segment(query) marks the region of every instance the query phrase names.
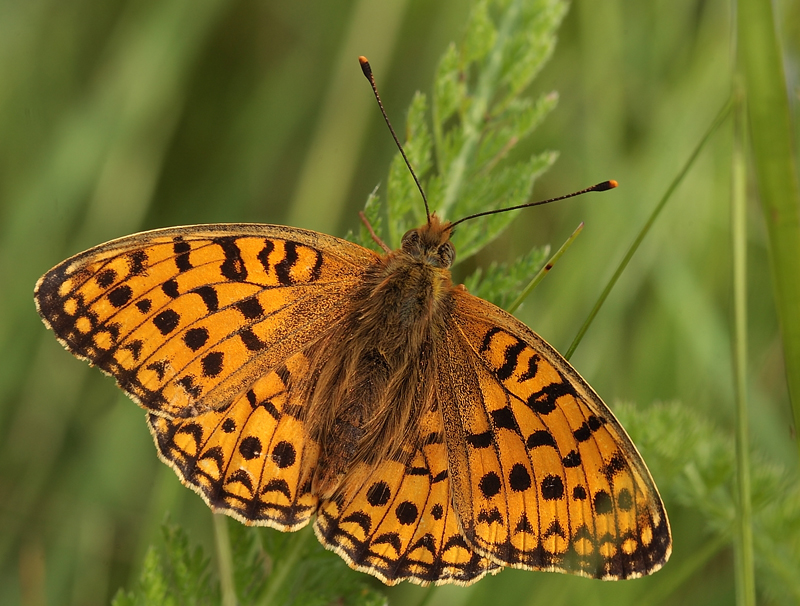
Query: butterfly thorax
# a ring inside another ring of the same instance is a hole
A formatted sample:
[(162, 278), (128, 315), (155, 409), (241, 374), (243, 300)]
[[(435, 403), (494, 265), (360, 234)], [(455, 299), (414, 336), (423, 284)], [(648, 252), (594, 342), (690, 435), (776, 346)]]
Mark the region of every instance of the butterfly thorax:
[(430, 224), (408, 232), (403, 238), (401, 248), (377, 259), (367, 270), (362, 283), (352, 299), (351, 307), (341, 324), (315, 352), (320, 368), (311, 392), (308, 419), (311, 435), (320, 446), (320, 462), (314, 482), (320, 494), (333, 493), (349, 472), (362, 464), (373, 465), (388, 458), (400, 460), (414, 452), (419, 436), (419, 419), (434, 404), (435, 366), (435, 344), (440, 343), (453, 303), (449, 267), (455, 255), (446, 227), (433, 216)]

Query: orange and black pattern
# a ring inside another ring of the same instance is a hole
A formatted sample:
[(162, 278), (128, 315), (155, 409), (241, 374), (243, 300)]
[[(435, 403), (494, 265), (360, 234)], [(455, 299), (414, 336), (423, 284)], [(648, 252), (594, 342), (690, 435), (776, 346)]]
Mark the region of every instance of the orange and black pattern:
[[(320, 445), (308, 433), (309, 394), (325, 347), (337, 347), (327, 336), (357, 315), (366, 280), (390, 258), (408, 268), (418, 261), (378, 255), (352, 243), (311, 231), (268, 225), (208, 225), (155, 230), (109, 242), (68, 259), (45, 274), (36, 286), (35, 302), (44, 322), (69, 351), (113, 376), (121, 388), (144, 409), (160, 457), (217, 512), (223, 512), (247, 524), (265, 525), (286, 531), (298, 530), (316, 516), (315, 531), (320, 541), (354, 568), (393, 584), (399, 581), (468, 584), (505, 566), (564, 572), (605, 579), (635, 578), (658, 570), (670, 555), (671, 539), (666, 514), (652, 478), (630, 439), (600, 398), (557, 352), (515, 318), (458, 287), (436, 290), (437, 310), (431, 358), (421, 363), (434, 387), (416, 419), (411, 441), (374, 464), (355, 461), (334, 490), (315, 491), (315, 475), (321, 465)], [(433, 221), (409, 247), (444, 237), (451, 248), (445, 227)], [(448, 262), (422, 272), (438, 272), (439, 284), (449, 284)], [(402, 444), (403, 435), (372, 436)]]

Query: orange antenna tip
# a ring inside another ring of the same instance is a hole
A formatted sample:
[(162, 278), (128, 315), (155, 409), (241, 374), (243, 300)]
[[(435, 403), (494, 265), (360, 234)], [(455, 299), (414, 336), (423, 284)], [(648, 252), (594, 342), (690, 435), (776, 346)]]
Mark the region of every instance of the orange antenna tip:
[(592, 188), (595, 191), (606, 191), (618, 187), (618, 182), (615, 180), (609, 180), (598, 184)]
[(372, 74), (371, 67), (368, 60), (365, 56), (359, 56), (358, 59), (362, 69), (362, 71), (367, 78), (370, 79)]

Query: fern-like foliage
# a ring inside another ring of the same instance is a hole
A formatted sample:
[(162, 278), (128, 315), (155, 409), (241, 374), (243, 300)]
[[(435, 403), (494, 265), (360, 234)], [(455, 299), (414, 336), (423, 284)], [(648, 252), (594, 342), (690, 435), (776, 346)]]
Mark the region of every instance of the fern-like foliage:
[[(714, 425), (700, 413), (680, 403), (656, 404), (645, 409), (624, 403), (614, 407), (615, 413), (626, 428), (644, 456), (668, 503), (678, 504), (702, 514), (710, 538), (717, 535), (732, 540), (736, 513), (735, 454), (733, 437)], [(753, 513), (758, 589), (775, 604), (800, 604), (800, 479), (795, 472), (791, 472), (758, 453), (753, 453), (751, 464)]]
[[(555, 161), (557, 153), (546, 151), (529, 157), (513, 158), (513, 151), (519, 142), (530, 136), (534, 129), (555, 106), (558, 96), (552, 92), (533, 99), (522, 95), (549, 57), (555, 45), (555, 32), (566, 10), (566, 4), (559, 0), (479, 0), (473, 7), (461, 45), (451, 44), (441, 59), (436, 72), (430, 109), (432, 128), (428, 124), (429, 97), (421, 93), (416, 94), (407, 113), (404, 142), (405, 151), (427, 194), (431, 211), (452, 220), (477, 212), (522, 204), (529, 200), (535, 179)], [(381, 208), (374, 192), (368, 202), (366, 213), (378, 235), (391, 246), (397, 246), (403, 233), (426, 222), (423, 204), (411, 175), (398, 152), (392, 162), (387, 183), (385, 208)], [(453, 239), (458, 252), (457, 262), (470, 257), (498, 236), (514, 219), (516, 212), (507, 212), (460, 225)], [(376, 248), (365, 229), (358, 240), (364, 245)]]
[[(269, 529), (253, 529), (229, 520), (228, 525), (233, 564), (233, 582), (237, 605), (286, 605), (319, 606), (338, 604), (345, 606), (384, 606), (387, 598), (365, 581), (366, 577), (354, 574), (342, 574), (342, 561), (336, 555), (325, 550), (313, 537), (309, 528), (292, 535)], [(120, 590), (112, 601), (112, 606), (213, 606), (221, 603), (220, 583), (211, 573), (211, 560), (200, 547), (192, 547), (184, 530), (172, 524), (162, 526), (163, 544), (147, 551), (139, 581), (130, 592)]]
[(219, 583), (210, 576), (210, 558), (205, 555), (200, 547), (191, 548), (186, 532), (174, 525), (166, 524), (162, 526), (163, 547), (158, 549), (152, 545), (147, 551), (139, 580), (135, 588), (129, 592), (120, 590), (112, 601), (112, 606), (149, 606), (154, 605), (173, 606), (204, 605), (212, 606), (220, 603), (220, 594)]

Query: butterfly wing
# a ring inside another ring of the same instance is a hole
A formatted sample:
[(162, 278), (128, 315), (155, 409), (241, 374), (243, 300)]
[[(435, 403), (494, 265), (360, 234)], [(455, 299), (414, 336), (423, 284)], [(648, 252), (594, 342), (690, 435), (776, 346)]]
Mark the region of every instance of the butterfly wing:
[(671, 539), (667, 516), (655, 485), (639, 453), (613, 414), (581, 377), (553, 348), (511, 315), (463, 291), (456, 291), (452, 330), (447, 333), (445, 352), (438, 356), (440, 391), (453, 396), (442, 399), (454, 503), (466, 539), (477, 551), (499, 563), (521, 568), (567, 572), (605, 579), (636, 578), (661, 568), (671, 552)]
[(422, 445), (415, 451), (407, 452), (403, 460), (386, 460), (371, 468), (365, 465), (355, 471), (342, 493), (320, 504), (315, 530), (322, 543), (339, 554), (354, 568), (374, 575), (390, 586), (404, 579), (418, 584), (443, 583), (471, 584), (489, 573), (493, 574), (502, 569), (499, 565), (476, 553), (463, 538), (452, 502), (446, 449), (440, 412), (436, 409), (427, 413), (421, 423)]
[(316, 501), (302, 484), (317, 461), (315, 445), (307, 443), (302, 421), (301, 403), (290, 397), (290, 387), (308, 373), (308, 361), (302, 352), (328, 332), (346, 312), (348, 296), (376, 255), (360, 246), (319, 233), (279, 226), (257, 225), (204, 225), (151, 231), (112, 241), (70, 258), (43, 275), (36, 287), (35, 298), (40, 315), (68, 350), (113, 376), (121, 388), (150, 414), (149, 423), (162, 458), (176, 470), (183, 482), (201, 494), (212, 508), (228, 512), (242, 520), (287, 529), (306, 524)]

